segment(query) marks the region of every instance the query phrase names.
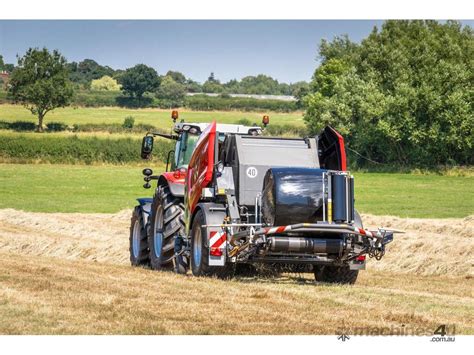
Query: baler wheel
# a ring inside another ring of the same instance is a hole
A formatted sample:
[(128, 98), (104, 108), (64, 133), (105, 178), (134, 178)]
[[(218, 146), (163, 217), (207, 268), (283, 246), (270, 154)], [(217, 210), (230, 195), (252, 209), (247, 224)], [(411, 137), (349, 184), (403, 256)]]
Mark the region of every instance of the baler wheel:
[[(331, 283), (348, 284), (354, 284), (357, 279), (359, 270), (350, 270), (348, 266), (339, 267), (335, 266), (319, 266), (321, 267), (316, 267), (314, 272), (316, 281)], [(359, 228), (363, 228), (363, 224), (360, 215), (356, 209), (354, 220), (354, 225)]]
[(324, 282), (328, 283), (347, 284), (354, 284), (357, 279), (359, 270), (350, 270), (348, 266), (339, 267), (337, 266), (328, 266), (319, 267), (315, 269), (315, 277), (316, 281)]
[(224, 266), (209, 266), (209, 241), (207, 235), (207, 229), (201, 226), (207, 223), (206, 222), (204, 214), (202, 210), (199, 210), (193, 220), (191, 236), (191, 268), (194, 276), (205, 276), (210, 277), (214, 276), (221, 279), (228, 279), (233, 277), (235, 272), (235, 264), (231, 263), (228, 263)]

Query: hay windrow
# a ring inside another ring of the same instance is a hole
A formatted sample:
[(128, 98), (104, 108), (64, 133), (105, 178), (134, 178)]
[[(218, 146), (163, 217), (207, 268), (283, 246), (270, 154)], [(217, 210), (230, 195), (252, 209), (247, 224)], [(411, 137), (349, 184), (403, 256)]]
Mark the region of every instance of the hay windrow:
[[(49, 256), (72, 260), (79, 259), (125, 265), (129, 262), (128, 242), (131, 211), (126, 210), (113, 214), (57, 213), (37, 213), (20, 211), (12, 209), (0, 209), (0, 250), (24, 255)], [(393, 243), (389, 245), (386, 255), (382, 261), (369, 260), (367, 269), (423, 275), (474, 276), (474, 216), (458, 219), (419, 219), (384, 216), (362, 215), (365, 227), (390, 227), (405, 230), (406, 234), (397, 234)]]

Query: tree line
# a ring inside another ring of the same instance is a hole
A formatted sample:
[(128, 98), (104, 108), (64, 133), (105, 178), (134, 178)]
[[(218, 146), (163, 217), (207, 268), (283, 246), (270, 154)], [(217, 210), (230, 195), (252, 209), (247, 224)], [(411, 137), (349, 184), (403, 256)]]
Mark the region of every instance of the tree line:
[[(279, 81), (267, 75), (248, 76), (238, 80), (234, 79), (222, 84), (212, 72), (203, 84), (186, 77), (182, 72), (169, 70), (165, 75), (159, 75), (155, 69), (144, 64), (138, 64), (130, 68), (115, 70), (108, 66), (104, 66), (91, 59), (86, 59), (80, 62), (68, 62), (61, 56), (68, 77), (75, 91), (113, 91), (117, 92), (122, 91), (126, 97), (116, 99), (120, 102), (125, 102), (133, 107), (150, 105), (153, 101), (150, 96), (157, 98), (160, 107), (181, 107), (185, 102), (186, 93), (218, 93), (224, 98), (228, 98), (228, 94), (292, 95), (300, 99), (306, 94), (309, 87), (308, 83), (303, 81), (290, 84), (277, 82)], [(0, 70), (13, 72), (16, 67), (12, 64), (5, 64), (0, 54)], [(43, 51), (39, 49), (32, 49), (26, 55), (39, 57), (34, 53)], [(19, 57), (18, 60), (24, 60), (25, 57)]]
[[(309, 86), (307, 82), (303, 81), (292, 83), (286, 83), (280, 82), (270, 76), (262, 74), (255, 76), (246, 76), (240, 80), (234, 79), (227, 82), (222, 82), (211, 72), (207, 80), (202, 84), (192, 79), (187, 77), (182, 72), (170, 70), (163, 75), (156, 74), (158, 78), (158, 82), (164, 82), (166, 86), (162, 89), (163, 93), (168, 88), (174, 91), (181, 91), (193, 93), (243, 94), (280, 95), (296, 96), (301, 95), (301, 90), (307, 90)], [(73, 61), (66, 64), (66, 67), (69, 72), (69, 78), (77, 90), (103, 90), (116, 91), (120, 90), (120, 84), (123, 76), (129, 74), (132, 69), (152, 73), (154, 69), (141, 63), (133, 68), (121, 69), (114, 69), (108, 66), (101, 65), (92, 59), (84, 59), (83, 61), (77, 62)], [(12, 72), (15, 66), (14, 64), (5, 64), (0, 54), (0, 71), (4, 70), (8, 72)], [(150, 92), (157, 88), (150, 86)]]

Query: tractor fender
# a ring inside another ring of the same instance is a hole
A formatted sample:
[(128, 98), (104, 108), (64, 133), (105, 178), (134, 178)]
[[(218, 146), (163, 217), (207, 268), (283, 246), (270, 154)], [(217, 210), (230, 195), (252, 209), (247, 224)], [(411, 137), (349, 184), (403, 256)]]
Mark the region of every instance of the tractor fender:
[(178, 197), (183, 197), (184, 195), (184, 180), (179, 180), (172, 178), (170, 178), (171, 174), (167, 173), (165, 173), (159, 177), (158, 183), (158, 187), (163, 186), (168, 186), (172, 195)]
[[(209, 266), (225, 266), (227, 255), (227, 242), (218, 241), (223, 237), (226, 238), (224, 231), (221, 227), (206, 227), (206, 244), (209, 250)], [(190, 224), (191, 227), (194, 219), (194, 218), (198, 211), (202, 211), (206, 225), (223, 224), (224, 219), (227, 215), (226, 208), (223, 204), (209, 203), (199, 203), (195, 209)], [(215, 253), (215, 249), (219, 249), (220, 252)]]

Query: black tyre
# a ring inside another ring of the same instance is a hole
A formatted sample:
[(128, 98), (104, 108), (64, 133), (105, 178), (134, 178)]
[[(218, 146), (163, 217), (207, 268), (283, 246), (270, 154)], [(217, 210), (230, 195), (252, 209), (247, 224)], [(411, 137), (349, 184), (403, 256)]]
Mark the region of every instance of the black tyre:
[(149, 257), (148, 242), (145, 227), (141, 210), (140, 206), (136, 206), (133, 211), (131, 219), (130, 234), (129, 241), (130, 261), (132, 266), (144, 266), (149, 264)]
[(180, 235), (184, 235), (184, 207), (181, 199), (174, 196), (170, 193), (169, 187), (165, 186), (158, 189), (154, 197), (151, 210), (151, 217), (148, 229), (149, 259), (151, 267), (156, 270), (169, 269), (173, 269), (173, 264), (175, 249), (175, 236)]
[(259, 273), (255, 265), (249, 264), (237, 264), (235, 268), (235, 276), (244, 277), (254, 277), (259, 276)]
[(235, 264), (228, 263), (224, 266), (209, 266), (209, 242), (207, 236), (207, 230), (202, 225), (206, 224), (204, 215), (201, 209), (199, 210), (194, 218), (191, 234), (191, 268), (194, 276), (215, 276), (219, 278), (226, 279), (233, 277), (235, 269)]
[(315, 272), (315, 277), (316, 281), (331, 283), (346, 284), (354, 284), (357, 279), (359, 270), (350, 270), (348, 266), (323, 266), (315, 268)]
[[(315, 266), (315, 270), (314, 272), (316, 281), (331, 283), (350, 284), (354, 284), (357, 279), (359, 270), (350, 270), (348, 266), (336, 267), (338, 266)], [(354, 219), (354, 225), (359, 228), (363, 228), (363, 223), (360, 215), (356, 209)]]

